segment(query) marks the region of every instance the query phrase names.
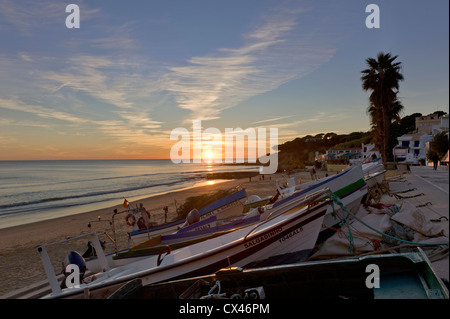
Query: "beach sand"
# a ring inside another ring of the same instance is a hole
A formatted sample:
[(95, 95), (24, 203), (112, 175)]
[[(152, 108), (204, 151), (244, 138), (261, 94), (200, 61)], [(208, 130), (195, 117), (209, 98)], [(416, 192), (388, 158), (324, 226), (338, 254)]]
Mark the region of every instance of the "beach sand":
[[(113, 210), (124, 211), (121, 201), (117, 206), (93, 211), (4, 229), (0, 229), (0, 272), (2, 279), (0, 286), (0, 297), (8, 292), (39, 282), (46, 279), (43, 267), (37, 249), (41, 245), (79, 236), (94, 231), (98, 233), (101, 240), (106, 242), (106, 252), (114, 251), (114, 245), (107, 237), (105, 233), (114, 238), (109, 221), (113, 214)], [(184, 203), (187, 198), (209, 193), (213, 193), (220, 189), (228, 189), (238, 186), (245, 188), (248, 196), (254, 194), (263, 197), (276, 194), (275, 182), (284, 179), (281, 174), (270, 175), (266, 175), (264, 180), (253, 177), (250, 182), (248, 178), (230, 181), (176, 191), (149, 197), (132, 204), (142, 203), (151, 214), (151, 222), (158, 224), (164, 223), (164, 206), (169, 206), (168, 221), (176, 217), (174, 199), (179, 206)], [(52, 246), (47, 249), (57, 274), (62, 270), (61, 263), (70, 250), (76, 250), (82, 254), (87, 248), (88, 239), (84, 238), (65, 244)], [(120, 214), (115, 220), (116, 238), (118, 249), (128, 248), (129, 243), (127, 233), (132, 230), (125, 222), (125, 214)], [(311, 179), (309, 172), (300, 172), (293, 175), (299, 177), (305, 182)], [(318, 178), (324, 177), (327, 172), (319, 171)], [(90, 221), (95, 221), (90, 223), (92, 228), (87, 227)], [(102, 218), (98, 223), (98, 216)]]

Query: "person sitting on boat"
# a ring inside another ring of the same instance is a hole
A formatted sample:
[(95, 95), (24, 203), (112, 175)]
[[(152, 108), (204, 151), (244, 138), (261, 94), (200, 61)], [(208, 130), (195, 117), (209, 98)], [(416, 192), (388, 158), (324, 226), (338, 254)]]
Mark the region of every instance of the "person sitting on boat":
[(138, 228), (138, 230), (145, 230), (147, 228), (146, 225), (144, 218), (142, 215), (143, 214), (138, 213), (140, 214), (137, 214), (137, 220), (136, 224)]
[(141, 202), (140, 204), (139, 211), (140, 211), (143, 217), (144, 222), (147, 227), (149, 228), (151, 227), (151, 223), (150, 220), (151, 216), (150, 214), (145, 208)]
[[(88, 241), (88, 245), (87, 243), (88, 248), (81, 257), (86, 258), (96, 257), (97, 255), (94, 247), (91, 241)], [(105, 248), (105, 241), (99, 241), (104, 251)]]

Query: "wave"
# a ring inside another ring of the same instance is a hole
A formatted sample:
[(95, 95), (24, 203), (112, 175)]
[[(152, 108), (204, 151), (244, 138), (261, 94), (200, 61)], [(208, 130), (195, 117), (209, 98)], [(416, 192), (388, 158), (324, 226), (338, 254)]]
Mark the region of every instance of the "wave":
[[(137, 174), (133, 175), (121, 176), (103, 177), (91, 179), (86, 179), (68, 180), (64, 181), (56, 182), (29, 184), (13, 186), (8, 185), (4, 186), (0, 186), (0, 189), (7, 189), (22, 188), (35, 187), (50, 186), (66, 184), (75, 183), (98, 182), (127, 179), (138, 178), (152, 177), (156, 178), (161, 175), (173, 175), (170, 173), (153, 173), (149, 174)], [(181, 172), (177, 173), (183, 175), (190, 174), (194, 179), (199, 175), (206, 174), (205, 171), (194, 171), (192, 172)]]
[[(143, 185), (134, 187), (130, 186), (122, 188), (112, 189), (101, 191), (74, 195), (59, 197), (48, 197), (36, 200), (30, 201), (24, 201), (15, 203), (7, 204), (0, 205), (0, 209), (4, 209), (17, 208), (35, 205), (41, 204), (45, 204), (57, 202), (66, 201), (73, 199), (91, 198), (94, 197), (108, 195), (112, 194), (127, 193), (140, 190), (153, 188), (163, 186), (171, 186), (185, 182), (198, 180), (200, 177), (195, 178), (191, 176), (179, 179), (169, 182), (165, 182)], [(7, 213), (2, 212), (1, 215), (6, 215)], [(80, 202), (78, 205), (85, 204)]]

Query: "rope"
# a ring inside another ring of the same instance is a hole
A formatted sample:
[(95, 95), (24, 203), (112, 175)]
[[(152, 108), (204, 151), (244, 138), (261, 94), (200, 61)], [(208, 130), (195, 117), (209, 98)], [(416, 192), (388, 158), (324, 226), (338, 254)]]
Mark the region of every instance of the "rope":
[(406, 199), (422, 196), (426, 195), (423, 193), (418, 194), (409, 196), (403, 196), (399, 195), (396, 193), (390, 193), (388, 194), (392, 197), (393, 196), (397, 199)]
[[(348, 251), (351, 253), (356, 253), (356, 250), (354, 244), (352, 233), (348, 222), (346, 217), (344, 213), (343, 214), (343, 224), (344, 222), (347, 226), (349, 234), (349, 236), (348, 238), (350, 243), (349, 246)], [(334, 202), (336, 202), (341, 208), (343, 213), (344, 211), (344, 210), (348, 212), (343, 204), (340, 200), (335, 194), (330, 191), (330, 197), (331, 197), (333, 201), (331, 202), (334, 212)]]
[[(380, 240), (375, 238), (371, 238), (365, 235), (361, 232), (353, 225), (349, 223), (349, 226), (353, 229), (353, 233), (351, 233), (351, 237), (347, 235), (343, 229), (342, 228), (334, 228), (329, 226), (323, 225), (323, 227), (332, 230), (336, 232), (339, 238), (346, 238), (352, 245), (352, 239), (356, 237), (363, 238), (367, 240), (367, 242), (360, 248), (370, 245), (376, 250), (379, 250), (381, 246), (381, 242)], [(344, 223), (344, 219), (341, 216), (336, 210), (335, 212), (335, 216), (341, 220), (341, 227)], [(348, 252), (352, 252), (350, 248)], [(352, 251), (354, 252), (356, 250), (355, 249)], [(353, 249), (354, 245), (353, 243)]]
[(401, 191), (396, 192), (396, 194), (406, 193), (414, 190), (417, 190), (417, 188), (412, 188), (407, 190)]
[(433, 204), (430, 202), (426, 202), (425, 204), (417, 205), (416, 208), (425, 207)]
[[(342, 209), (342, 210), (346, 212), (354, 218), (365, 226), (381, 235), (397, 241), (404, 242), (408, 244), (417, 245), (432, 246), (449, 245), (449, 242), (435, 243), (424, 243), (414, 242), (398, 238), (387, 234), (376, 229), (364, 222), (353, 214), (345, 207), (340, 199), (335, 195), (331, 192), (330, 193), (330, 198), (339, 205)], [(347, 220), (344, 214), (344, 221), (348, 224)], [(347, 224), (347, 226), (349, 230), (350, 233), (350, 228)], [(353, 245), (353, 241), (351, 241), (351, 245)], [(354, 247), (351, 247), (352, 250), (354, 250)], [(350, 252), (350, 248), (349, 246), (349, 250)], [(351, 237), (351, 232), (350, 235)]]
[[(226, 293), (221, 293), (221, 285), (219, 280), (217, 280), (215, 284), (209, 291), (207, 295), (200, 297), (200, 299), (220, 299), (225, 297), (226, 295)], [(216, 290), (217, 288), (217, 293), (212, 293)]]

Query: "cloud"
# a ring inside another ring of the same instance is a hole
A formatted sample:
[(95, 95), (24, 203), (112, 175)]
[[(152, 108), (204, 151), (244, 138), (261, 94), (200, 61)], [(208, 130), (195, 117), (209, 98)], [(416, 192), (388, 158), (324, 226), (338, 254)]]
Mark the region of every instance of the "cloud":
[(33, 60), (27, 53), (23, 52), (19, 52), (18, 54), (21, 59), (27, 62), (33, 62)]
[(4, 118), (0, 118), (0, 126), (16, 126), (35, 127), (47, 128), (50, 126), (47, 124), (43, 124), (30, 121), (21, 121), (12, 119)]
[(296, 115), (289, 116), (291, 115), (287, 116), (282, 116), (268, 119), (264, 120), (262, 120), (249, 123), (251, 124), (257, 124), (271, 122), (277, 121), (288, 118), (291, 118)]
[(111, 34), (100, 38), (89, 39), (89, 45), (94, 48), (99, 48), (109, 50), (120, 50), (121, 52), (126, 51), (139, 49), (140, 45), (138, 43), (131, 35), (133, 32), (131, 28), (129, 23), (123, 25), (110, 28), (104, 32)]
[(88, 122), (88, 120), (76, 116), (68, 113), (49, 108), (44, 107), (37, 105), (33, 105), (24, 103), (16, 99), (6, 99), (0, 98), (0, 108), (8, 109), (18, 111), (30, 113), (42, 118), (48, 118), (55, 119), (68, 122), (79, 123)]
[(204, 120), (217, 119), (222, 111), (235, 106), (249, 98), (275, 89), (287, 82), (310, 73), (333, 56), (335, 50), (324, 44), (317, 43), (306, 37), (294, 37), (289, 32), (298, 26), (296, 14), (284, 13), (265, 18), (264, 23), (243, 36), (244, 44), (237, 48), (220, 48), (215, 54), (190, 58), (187, 65), (169, 68), (169, 73), (165, 76), (166, 88), (173, 95), (178, 106), (191, 111), (190, 119), (200, 119)]
[(124, 73), (122, 74), (124, 66), (126, 69), (126, 61), (109, 57), (104, 57), (84, 55), (67, 58), (66, 63), (67, 67), (63, 70), (43, 72), (40, 77), (48, 82), (47, 89), (52, 92), (56, 92), (66, 87), (76, 91), (81, 91), (86, 93), (95, 98), (111, 104), (120, 108), (130, 108), (134, 105), (127, 100), (126, 90), (135, 82)]

